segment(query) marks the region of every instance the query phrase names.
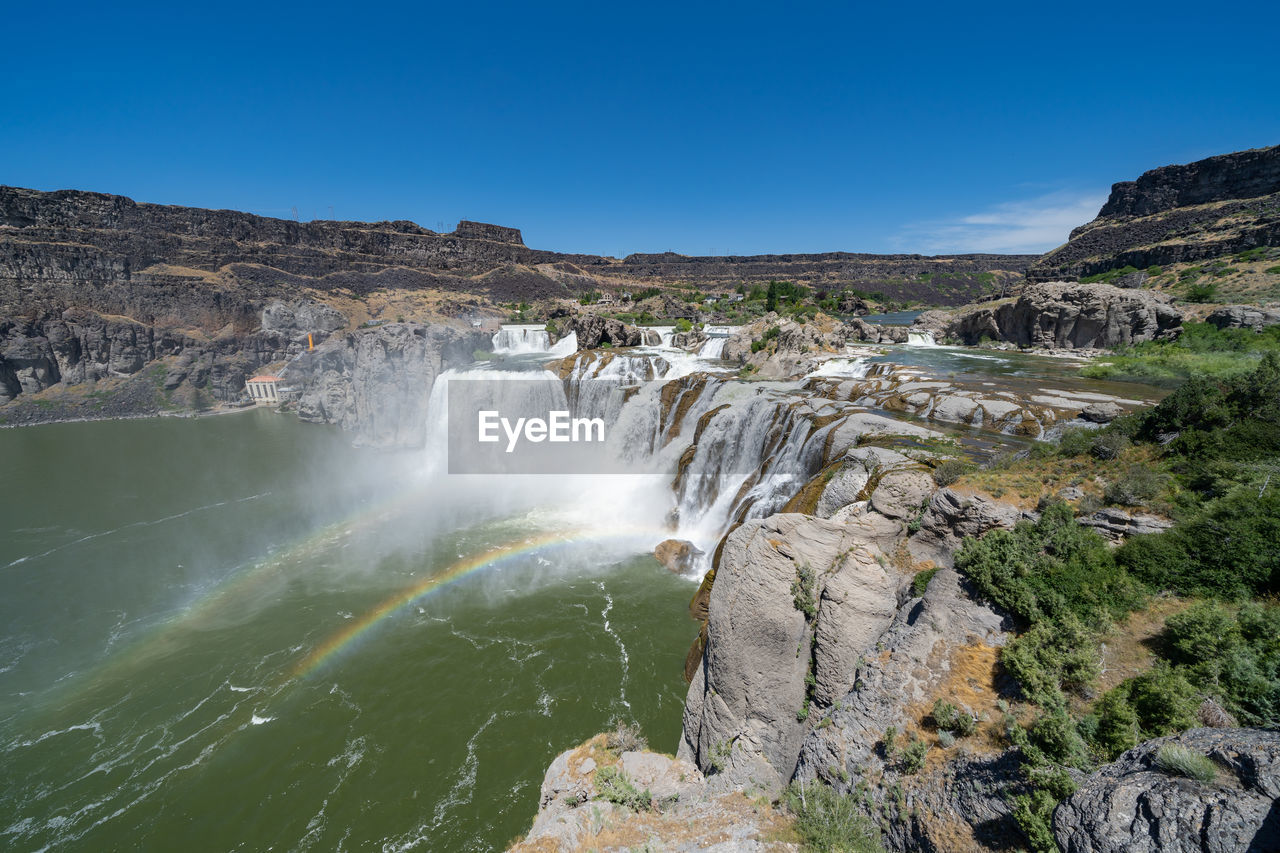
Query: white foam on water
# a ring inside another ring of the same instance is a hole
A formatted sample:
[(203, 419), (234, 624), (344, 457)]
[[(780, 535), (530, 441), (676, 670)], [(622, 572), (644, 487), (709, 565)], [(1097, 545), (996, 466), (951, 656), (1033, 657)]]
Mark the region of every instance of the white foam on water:
[(258, 726), (275, 720), (277, 717), (271, 716), (262, 717), (253, 712), (250, 721), (251, 725)]
[(619, 650), (621, 669), (621, 676), (619, 686), (621, 703), (630, 711), (631, 705), (626, 697), (626, 685), (629, 673), (629, 656), (626, 648), (621, 638), (612, 628), (608, 617), (614, 605), (613, 597), (607, 592), (603, 581), (595, 581), (596, 585), (604, 595), (605, 605), (600, 614), (603, 621), (603, 630), (613, 638)]
[(870, 368), (868, 360), (864, 358), (833, 358), (822, 362), (817, 368), (809, 373), (806, 377), (865, 378)]

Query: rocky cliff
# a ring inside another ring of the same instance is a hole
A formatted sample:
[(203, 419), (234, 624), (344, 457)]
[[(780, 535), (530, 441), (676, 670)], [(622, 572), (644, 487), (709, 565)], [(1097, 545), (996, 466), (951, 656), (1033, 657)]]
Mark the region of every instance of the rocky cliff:
[(300, 393), (296, 412), (305, 421), (335, 424), (355, 434), (356, 444), (384, 448), (420, 447), (425, 442), (429, 393), (441, 371), (473, 362), (475, 350), (490, 347), (490, 335), (447, 327), (398, 322), (370, 331), (348, 333), (328, 341), (313, 351), (303, 351), (288, 366), (283, 377)]
[(1136, 180), (1116, 183), (1096, 219), (1073, 230), (1067, 243), (1034, 262), (1026, 273), (1030, 281), (1054, 281), (1095, 275), (1129, 266), (1139, 269), (1216, 258), (1262, 246), (1280, 246), (1280, 146), (1210, 157), (1187, 165), (1166, 166), (1146, 172)]

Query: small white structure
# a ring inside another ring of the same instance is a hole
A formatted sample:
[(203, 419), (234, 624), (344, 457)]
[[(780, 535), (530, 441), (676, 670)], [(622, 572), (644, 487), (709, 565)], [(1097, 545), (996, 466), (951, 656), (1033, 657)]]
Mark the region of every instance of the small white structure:
[(279, 385), (282, 380), (278, 377), (270, 375), (258, 375), (246, 381), (246, 390), (253, 401), (258, 405), (273, 405), (278, 404), (280, 400)]

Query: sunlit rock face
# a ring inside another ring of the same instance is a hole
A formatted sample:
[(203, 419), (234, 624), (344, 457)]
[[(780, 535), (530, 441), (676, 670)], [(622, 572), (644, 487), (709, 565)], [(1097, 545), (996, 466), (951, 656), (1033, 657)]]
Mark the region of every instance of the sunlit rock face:
[(1047, 282), (1028, 286), (1016, 300), (959, 313), (945, 328), (949, 336), (967, 345), (976, 345), (985, 339), (1012, 343), (1020, 347), (1084, 349), (1107, 348), (1144, 341), (1175, 338), (1181, 331), (1182, 313), (1173, 306), (1171, 297), (1149, 291), (1127, 289), (1099, 283)]

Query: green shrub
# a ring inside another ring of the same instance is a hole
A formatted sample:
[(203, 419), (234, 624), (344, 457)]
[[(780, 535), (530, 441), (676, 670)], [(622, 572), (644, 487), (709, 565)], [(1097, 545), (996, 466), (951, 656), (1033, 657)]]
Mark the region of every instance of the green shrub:
[(1028, 623), (1074, 615), (1086, 626), (1112, 615), (1124, 613), (1141, 602), (1142, 591), (1123, 569), (1117, 566), (1109, 546), (1099, 534), (1076, 523), (1071, 507), (1059, 502), (1046, 508), (1037, 522), (1020, 522), (1012, 531), (993, 530), (981, 539), (966, 539), (955, 557), (955, 567), (969, 577), (986, 597)]
[(804, 783), (794, 782), (784, 792), (783, 803), (795, 817), (795, 831), (803, 841), (803, 850), (820, 853), (883, 853), (878, 829), (862, 812), (857, 802), (851, 797), (842, 795), (821, 782)]
[(1036, 853), (1060, 853), (1051, 828), (1052, 815), (1060, 801), (1047, 791), (1037, 789), (1026, 795), (1017, 796), (1013, 800), (1013, 816), (1019, 827), (1027, 837), (1030, 849)]
[(1069, 457), (1074, 457), (1082, 455), (1090, 451), (1096, 432), (1092, 429), (1082, 427), (1065, 430), (1058, 439), (1058, 448), (1061, 455)]
[(1059, 700), (1064, 692), (1083, 692), (1099, 675), (1099, 658), (1097, 642), (1092, 633), (1073, 615), (1069, 613), (1054, 622), (1045, 621), (1037, 623), (1027, 632), (1010, 641), (1001, 653), (1001, 662), (1018, 683), (1027, 697), (1038, 704), (1048, 704)]
[(973, 466), (965, 460), (957, 459), (947, 459), (935, 466), (931, 473), (936, 484), (941, 487), (949, 486), (954, 483), (962, 476), (972, 470)]
[(803, 613), (807, 620), (811, 620), (816, 616), (817, 608), (815, 597), (817, 577), (815, 571), (807, 562), (797, 567), (797, 577), (793, 579), (791, 587), (795, 608)]
[(1247, 603), (1235, 613), (1218, 603), (1201, 603), (1169, 618), (1162, 636), (1172, 662), (1192, 686), (1201, 692), (1215, 695), (1227, 710), (1243, 722), (1252, 725), (1274, 725), (1280, 722), (1280, 641), (1280, 607), (1256, 602)]
[(649, 790), (639, 790), (625, 772), (616, 766), (601, 767), (595, 774), (594, 781), (597, 793), (600, 798), (639, 812), (652, 810), (654, 806), (653, 797)]
[(935, 567), (918, 572), (913, 578), (912, 583), (912, 593), (913, 597), (922, 597), (925, 593), (930, 582), (939, 569)]
[(1090, 448), (1093, 455), (1101, 460), (1109, 460), (1117, 458), (1131, 445), (1130, 439), (1121, 432), (1104, 429), (1098, 431), (1095, 435)]
[(1182, 731), (1197, 724), (1195, 714), (1199, 704), (1197, 692), (1179, 670), (1159, 662), (1156, 667), (1128, 682), (1128, 699), (1136, 713), (1141, 730), (1146, 738), (1164, 736)]
[(1212, 500), (1197, 514), (1166, 533), (1131, 538), (1115, 553), (1117, 563), (1152, 586), (1190, 595), (1206, 595), (1232, 598), (1280, 591), (1280, 549), (1274, 545), (1280, 541), (1280, 488), (1260, 495), (1251, 487), (1241, 487), (1224, 497)]
[(928, 744), (917, 736), (913, 735), (907, 745), (902, 751), (902, 771), (908, 774), (914, 774), (924, 767), (928, 748)]
[(1178, 744), (1165, 744), (1157, 751), (1156, 764), (1165, 772), (1190, 778), (1206, 784), (1213, 782), (1217, 775), (1216, 764), (1206, 756), (1194, 750)]
[(1190, 302), (1197, 303), (1203, 303), (1211, 301), (1216, 294), (1217, 288), (1217, 282), (1197, 282), (1190, 285), (1187, 292), (1187, 298)]
[(689, 319), (681, 317), (683, 318), (677, 318), (675, 322), (675, 331), (679, 333), (683, 333), (691, 331), (693, 323)]
[(1128, 688), (1122, 686), (1107, 692), (1095, 707), (1096, 724), (1089, 739), (1109, 760), (1113, 760), (1121, 754), (1139, 743), (1140, 730), (1137, 714), (1128, 702)]
[(1058, 764), (1084, 768), (1090, 765), (1084, 741), (1063, 705), (1054, 705), (1042, 714), (1034, 723), (1029, 734), (1031, 742), (1042, 751), (1045, 758)]
[(1146, 505), (1160, 494), (1165, 487), (1167, 478), (1163, 473), (1146, 465), (1131, 465), (1121, 478), (1107, 486), (1104, 493), (1105, 500), (1109, 503), (1127, 506)]

